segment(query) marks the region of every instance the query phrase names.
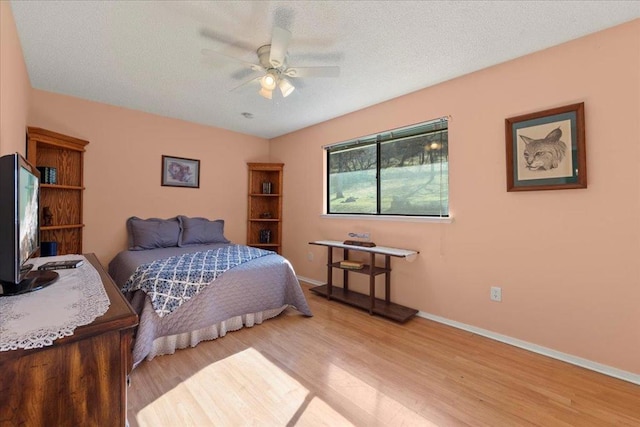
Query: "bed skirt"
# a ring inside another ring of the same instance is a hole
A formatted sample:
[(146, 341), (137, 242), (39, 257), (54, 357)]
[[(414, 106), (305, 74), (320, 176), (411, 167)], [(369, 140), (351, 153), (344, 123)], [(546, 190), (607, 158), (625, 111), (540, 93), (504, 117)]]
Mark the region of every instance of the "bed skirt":
[(215, 324), (195, 331), (161, 337), (154, 340), (150, 351), (145, 360), (151, 360), (157, 356), (175, 353), (176, 349), (182, 349), (195, 346), (202, 341), (212, 340), (225, 336), (227, 332), (231, 332), (239, 330), (245, 327), (252, 327), (274, 317), (282, 313), (289, 305), (286, 304), (279, 308), (267, 310), (261, 312), (242, 315), (233, 317)]

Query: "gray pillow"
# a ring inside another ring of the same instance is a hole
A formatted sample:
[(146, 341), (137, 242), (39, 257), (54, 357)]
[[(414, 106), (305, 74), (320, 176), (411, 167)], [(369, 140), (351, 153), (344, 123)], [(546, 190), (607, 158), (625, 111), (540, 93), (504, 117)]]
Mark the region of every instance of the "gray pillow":
[(178, 244), (181, 247), (185, 246), (202, 244), (225, 243), (231, 243), (224, 236), (224, 220), (217, 220), (211, 221), (205, 218), (191, 218), (184, 216), (178, 216), (182, 231)]
[(129, 250), (142, 250), (167, 247), (177, 247), (180, 235), (180, 225), (177, 218), (165, 219), (154, 218), (146, 219), (141, 219), (137, 217), (130, 217), (127, 221), (127, 227), (129, 239)]

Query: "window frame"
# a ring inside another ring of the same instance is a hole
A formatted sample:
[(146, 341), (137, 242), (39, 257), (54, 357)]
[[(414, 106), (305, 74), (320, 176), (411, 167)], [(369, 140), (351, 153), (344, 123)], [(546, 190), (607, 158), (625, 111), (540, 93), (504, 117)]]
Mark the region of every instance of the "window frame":
[[(407, 221), (451, 222), (451, 210), (449, 204), (449, 167), (446, 172), (447, 184), (447, 196), (446, 211), (438, 214), (382, 213), (382, 170), (386, 168), (381, 167), (381, 148), (383, 144), (445, 131), (447, 135), (446, 143), (447, 147), (446, 156), (448, 165), (449, 159), (448, 146), (449, 116), (431, 120), (350, 140), (324, 146), (325, 154), (325, 182), (326, 190), (324, 196), (324, 212), (321, 217), (346, 218), (387, 219)], [(376, 213), (331, 212), (331, 154), (352, 148), (364, 147), (375, 144), (376, 150), (375, 181), (376, 189)], [(443, 206), (442, 190), (440, 196), (440, 207)], [(442, 170), (443, 161), (441, 156), (439, 163)]]

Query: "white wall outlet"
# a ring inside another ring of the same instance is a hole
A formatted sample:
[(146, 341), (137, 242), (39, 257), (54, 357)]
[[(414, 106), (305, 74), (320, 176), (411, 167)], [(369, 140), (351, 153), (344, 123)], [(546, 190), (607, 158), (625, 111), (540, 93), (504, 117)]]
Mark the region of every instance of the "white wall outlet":
[(501, 302), (502, 298), (502, 291), (501, 287), (495, 287), (495, 286), (490, 288), (490, 298), (492, 301)]
[(308, 252), (307, 256), (307, 260), (310, 262), (312, 262), (314, 260), (314, 256), (313, 252)]

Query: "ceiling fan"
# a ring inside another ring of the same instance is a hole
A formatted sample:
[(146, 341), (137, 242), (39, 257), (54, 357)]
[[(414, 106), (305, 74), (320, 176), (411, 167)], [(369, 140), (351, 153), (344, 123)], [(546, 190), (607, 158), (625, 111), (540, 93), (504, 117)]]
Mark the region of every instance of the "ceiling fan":
[(259, 64), (252, 63), (209, 49), (202, 49), (201, 53), (206, 56), (234, 61), (256, 71), (263, 72), (261, 76), (254, 78), (232, 89), (233, 90), (255, 81), (259, 81), (261, 86), (258, 93), (265, 98), (272, 99), (274, 90), (278, 88), (283, 97), (287, 97), (296, 89), (289, 78), (324, 77), (338, 77), (340, 73), (340, 68), (336, 66), (290, 67), (288, 63), (288, 54), (287, 50), (291, 39), (291, 32), (276, 25), (273, 29), (271, 44), (261, 46), (256, 51)]

